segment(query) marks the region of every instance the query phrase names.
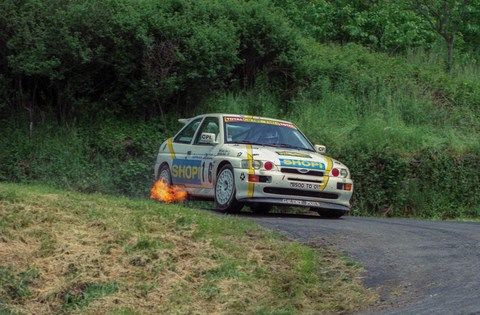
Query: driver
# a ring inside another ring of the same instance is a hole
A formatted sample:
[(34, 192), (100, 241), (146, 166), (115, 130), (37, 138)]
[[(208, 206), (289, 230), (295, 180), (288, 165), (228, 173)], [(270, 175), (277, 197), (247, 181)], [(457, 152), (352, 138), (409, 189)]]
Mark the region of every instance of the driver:
[(267, 128), (262, 134), (260, 138), (261, 142), (261, 143), (268, 144), (278, 144), (280, 138), (277, 130), (272, 128)]

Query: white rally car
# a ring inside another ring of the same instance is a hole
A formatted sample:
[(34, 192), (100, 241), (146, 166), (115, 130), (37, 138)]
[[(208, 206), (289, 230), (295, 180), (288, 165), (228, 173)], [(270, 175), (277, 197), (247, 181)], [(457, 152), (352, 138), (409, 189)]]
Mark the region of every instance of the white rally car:
[(214, 199), (216, 209), (226, 212), (238, 211), (247, 203), (254, 212), (268, 212), (273, 204), (307, 207), (325, 217), (340, 217), (349, 211), (353, 185), (348, 168), (343, 164), (324, 155), (326, 146), (313, 145), (292, 122), (260, 117), (228, 114), (207, 114), (179, 120), (186, 125), (174, 136), (161, 144), (155, 166), (155, 178), (163, 180), (168, 184), (182, 186), (191, 196)]

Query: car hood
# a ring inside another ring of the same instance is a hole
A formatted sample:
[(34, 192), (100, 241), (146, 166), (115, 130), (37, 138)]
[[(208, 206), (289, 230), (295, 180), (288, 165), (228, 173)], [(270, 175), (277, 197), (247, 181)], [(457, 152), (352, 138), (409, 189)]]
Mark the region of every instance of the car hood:
[[(338, 167), (346, 168), (342, 163), (320, 153), (304, 150), (292, 149), (266, 146), (252, 145), (252, 151), (253, 159), (265, 161), (270, 161), (281, 167), (288, 167), (304, 169), (324, 170), (328, 168), (332, 168), (333, 166)], [(246, 153), (247, 151), (246, 145), (229, 145), (232, 149), (235, 148), (239, 155), (242, 151)], [(244, 158), (247, 158), (246, 154)]]

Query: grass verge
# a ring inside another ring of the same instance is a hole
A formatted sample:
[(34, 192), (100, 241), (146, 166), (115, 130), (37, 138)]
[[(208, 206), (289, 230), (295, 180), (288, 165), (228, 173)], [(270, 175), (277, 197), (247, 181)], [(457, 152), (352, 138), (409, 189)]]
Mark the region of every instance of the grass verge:
[(53, 189), (41, 186), (0, 183), (0, 312), (23, 313), (166, 313), (241, 313), (276, 314), (354, 311), (367, 306), (375, 301), (376, 295), (361, 285), (361, 268), (326, 249), (314, 249), (284, 239), (261, 228), (248, 220), (189, 209), (180, 205), (165, 205), (146, 200), (138, 200), (94, 194), (89, 195)]

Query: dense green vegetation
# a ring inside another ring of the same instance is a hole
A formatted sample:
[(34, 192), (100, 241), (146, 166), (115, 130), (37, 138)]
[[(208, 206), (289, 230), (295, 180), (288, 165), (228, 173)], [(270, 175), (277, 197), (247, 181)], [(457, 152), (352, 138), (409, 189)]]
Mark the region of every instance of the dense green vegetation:
[(0, 180), (23, 182), (37, 181), (89, 192), (95, 191), (145, 196), (152, 181), (154, 155), (161, 140), (177, 131), (176, 118), (212, 111), (256, 114), (287, 119), (296, 123), (314, 142), (326, 144), (331, 155), (345, 162), (351, 169), (356, 185), (354, 204), (356, 213), (382, 213), (446, 218), (480, 216), (480, 140), (480, 54), (479, 1), (361, 1), (327, 0), (305, 1), (283, 0), (259, 1), (129, 0), (115, 1), (5, 0), (0, 3), (0, 56)]
[(0, 184), (0, 314), (113, 314), (232, 313), (265, 314), (332, 313), (357, 311), (370, 305), (376, 300), (375, 292), (365, 289), (361, 283), (361, 269), (354, 262), (339, 256), (324, 248), (315, 249), (289, 241), (261, 228), (248, 220), (189, 209), (187, 205), (166, 205), (147, 200), (79, 193), (49, 188), (37, 185)]

